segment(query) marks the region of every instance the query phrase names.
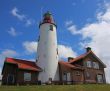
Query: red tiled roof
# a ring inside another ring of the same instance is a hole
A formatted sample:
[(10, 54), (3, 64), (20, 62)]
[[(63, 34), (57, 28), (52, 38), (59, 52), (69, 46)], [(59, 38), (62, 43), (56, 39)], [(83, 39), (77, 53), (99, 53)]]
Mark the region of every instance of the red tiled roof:
[(6, 58), (5, 63), (9, 63), (16, 64), (20, 70), (21, 69), (29, 70), (36, 71), (41, 71), (41, 68), (37, 66), (35, 62), (33, 62), (25, 60), (12, 58)]
[(70, 59), (69, 62), (61, 61), (59, 61), (59, 64), (64, 65), (67, 67), (73, 68), (76, 69), (74, 68), (79, 69), (83, 69), (80, 65), (76, 65), (75, 63), (75, 65), (71, 64), (73, 63), (80, 60), (84, 58), (89, 54), (92, 53), (94, 56), (95, 57), (99, 60), (99, 62), (103, 64), (105, 68), (107, 66), (94, 54), (91, 50), (73, 59)]
[(91, 52), (93, 51), (89, 51), (89, 52), (83, 54), (75, 58), (68, 63), (72, 63), (81, 59), (85, 57)]
[(59, 61), (58, 63), (67, 67), (69, 67), (75, 69), (82, 69), (79, 67), (74, 66), (76, 65), (71, 64), (68, 62), (63, 61)]
[(104, 65), (105, 68), (106, 66), (95, 54), (91, 51), (89, 51), (75, 58), (68, 63), (72, 63), (80, 60), (84, 58), (89, 54), (92, 53), (99, 61), (101, 63)]

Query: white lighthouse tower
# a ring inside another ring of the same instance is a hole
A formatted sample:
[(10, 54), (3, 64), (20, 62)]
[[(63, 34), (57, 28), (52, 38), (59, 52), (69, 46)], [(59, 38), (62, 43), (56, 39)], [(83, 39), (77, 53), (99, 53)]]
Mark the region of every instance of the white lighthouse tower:
[(49, 81), (50, 80), (54, 80), (52, 81), (59, 80), (58, 62), (58, 56), (57, 41), (56, 26), (55, 22), (54, 21), (51, 13), (49, 12), (48, 12), (44, 14), (43, 19), (40, 24), (39, 26), (40, 30), (40, 34), (38, 43), (38, 47), (37, 51), (38, 55), (38, 59), (37, 64), (42, 70), (39, 74), (38, 76), (38, 80), (42, 81), (41, 82), (41, 83), (45, 83)]

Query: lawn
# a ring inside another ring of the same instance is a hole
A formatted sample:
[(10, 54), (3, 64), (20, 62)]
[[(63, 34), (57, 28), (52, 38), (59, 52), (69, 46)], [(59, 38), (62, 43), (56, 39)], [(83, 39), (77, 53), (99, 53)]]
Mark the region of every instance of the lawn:
[(93, 85), (52, 85), (38, 86), (0, 86), (0, 91), (110, 91), (110, 85), (97, 85), (91, 84)]

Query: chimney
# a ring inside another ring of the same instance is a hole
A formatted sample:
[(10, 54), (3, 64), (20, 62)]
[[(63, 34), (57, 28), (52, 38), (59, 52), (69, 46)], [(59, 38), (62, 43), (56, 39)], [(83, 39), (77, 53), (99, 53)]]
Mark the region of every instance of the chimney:
[(87, 47), (86, 49), (86, 53), (87, 52), (91, 51), (91, 47)]
[(68, 62), (69, 62), (75, 58), (72, 57), (68, 57)]

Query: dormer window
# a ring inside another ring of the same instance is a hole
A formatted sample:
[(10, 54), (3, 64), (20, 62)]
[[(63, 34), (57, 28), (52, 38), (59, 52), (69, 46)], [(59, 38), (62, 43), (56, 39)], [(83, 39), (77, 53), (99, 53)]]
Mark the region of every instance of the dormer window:
[(53, 25), (50, 25), (50, 30), (53, 31)]

